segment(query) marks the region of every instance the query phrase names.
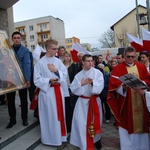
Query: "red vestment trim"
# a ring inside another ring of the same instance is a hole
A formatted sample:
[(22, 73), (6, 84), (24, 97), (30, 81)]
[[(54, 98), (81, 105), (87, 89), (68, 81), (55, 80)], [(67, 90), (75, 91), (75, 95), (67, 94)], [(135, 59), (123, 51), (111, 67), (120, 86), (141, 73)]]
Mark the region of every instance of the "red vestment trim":
[(95, 149), (94, 148), (94, 141), (92, 137), (91, 138), (88, 132), (88, 129), (92, 122), (93, 122), (95, 134), (100, 134), (101, 132), (100, 121), (100, 117), (99, 106), (98, 106), (96, 98), (99, 96), (97, 95), (92, 95), (91, 97), (81, 96), (80, 96), (81, 98), (90, 99), (89, 102), (88, 112), (87, 119), (86, 134), (87, 150)]
[(60, 89), (60, 84), (51, 84), (50, 87), (54, 87), (54, 89), (56, 100), (57, 112), (58, 120), (60, 121), (61, 125), (61, 132), (62, 136), (66, 136), (66, 129), (64, 116), (63, 107), (62, 101), (62, 97)]
[(35, 110), (37, 108), (38, 102), (38, 97), (40, 89), (38, 88), (36, 88), (34, 92), (34, 94), (31, 102), (30, 107), (31, 110)]

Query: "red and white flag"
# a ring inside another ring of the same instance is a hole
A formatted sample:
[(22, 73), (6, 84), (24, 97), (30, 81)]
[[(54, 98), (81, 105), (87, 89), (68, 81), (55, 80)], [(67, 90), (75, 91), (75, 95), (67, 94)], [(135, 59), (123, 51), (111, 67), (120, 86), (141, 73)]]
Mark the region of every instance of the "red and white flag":
[(33, 58), (36, 60), (39, 60), (40, 58), (40, 56), (42, 52), (46, 52), (46, 50), (41, 47), (41, 45), (40, 47), (38, 43), (35, 49), (32, 54), (33, 54)]
[(136, 52), (139, 52), (144, 50), (143, 43), (142, 39), (140, 39), (128, 33), (126, 33), (129, 41), (132, 47), (133, 46), (135, 48)]
[(148, 51), (149, 53), (150, 51), (150, 32), (143, 28), (142, 27), (142, 32), (143, 44), (144, 50)]
[(78, 53), (91, 54), (91, 52), (90, 52), (85, 49), (77, 42), (73, 44), (71, 48), (70, 52), (72, 56), (72, 58), (74, 62), (78, 62), (78, 58), (77, 55)]

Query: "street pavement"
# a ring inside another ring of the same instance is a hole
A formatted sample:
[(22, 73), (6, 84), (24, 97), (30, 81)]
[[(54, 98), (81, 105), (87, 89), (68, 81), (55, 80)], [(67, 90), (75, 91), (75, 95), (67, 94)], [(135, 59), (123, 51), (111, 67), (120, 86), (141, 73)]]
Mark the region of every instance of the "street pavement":
[[(18, 97), (17, 95), (16, 100), (17, 120), (17, 124), (12, 127), (11, 129), (7, 129), (5, 128), (9, 121), (9, 119), (7, 105), (0, 105), (0, 138), (1, 136), (0, 143), (0, 150), (2, 146), (2, 150), (26, 150), (26, 149), (29, 150), (57, 150), (57, 147), (43, 145), (40, 141), (40, 130), (39, 123), (37, 126), (37, 118), (34, 118), (32, 110), (29, 110), (28, 121), (29, 121), (29, 125), (28, 127), (25, 127), (22, 125), (21, 114), (20, 115), (21, 111), (19, 105), (20, 105), (20, 101)], [(103, 121), (102, 132), (102, 137), (101, 141), (102, 145), (102, 149), (100, 150), (119, 150), (120, 148), (119, 137), (118, 132), (113, 124), (114, 124), (114, 118), (112, 114), (112, 117), (109, 123), (108, 124)], [(62, 149), (65, 150), (79, 150), (79, 148), (75, 147), (72, 145), (68, 143), (65, 148)], [(27, 139), (22, 137), (26, 135), (20, 135), (20, 132), (23, 131), (22, 134), (29, 134), (27, 135)], [(23, 138), (20, 140), (23, 141), (21, 146), (23, 147), (21, 148), (19, 148), (20, 144), (20, 142), (19, 138)], [(25, 130), (27, 128), (28, 128), (27, 133), (25, 133)], [(27, 143), (30, 143), (29, 147), (28, 145), (27, 147)], [(36, 126), (35, 127), (32, 125), (36, 124)], [(32, 130), (30, 126), (33, 126), (31, 127), (33, 128)], [(28, 133), (32, 132), (32, 134), (30, 134)], [(34, 135), (34, 139), (33, 137), (30, 137)], [(30, 129), (29, 131), (29, 127), (30, 127)], [(12, 138), (16, 137), (15, 138), (15, 139)], [(19, 131), (19, 134), (17, 134), (18, 133)], [(18, 136), (13, 136), (16, 135)], [(11, 137), (11, 141), (10, 139)], [(30, 142), (29, 140), (30, 138)], [(33, 139), (33, 143), (32, 141)], [(23, 144), (24, 142), (24, 146)], [(36, 146), (35, 144), (36, 142)], [(4, 145), (5, 143), (5, 147)]]

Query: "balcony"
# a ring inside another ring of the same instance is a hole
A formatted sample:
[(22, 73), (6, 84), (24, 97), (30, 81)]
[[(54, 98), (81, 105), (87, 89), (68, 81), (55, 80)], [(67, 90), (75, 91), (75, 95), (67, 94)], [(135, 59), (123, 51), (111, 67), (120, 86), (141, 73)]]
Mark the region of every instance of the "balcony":
[(38, 29), (37, 32), (37, 34), (50, 33), (50, 29)]
[(19, 32), (23, 35), (22, 36), (26, 35), (26, 31), (21, 31)]
[(38, 38), (38, 43), (41, 44), (45, 43), (47, 39), (44, 39)]

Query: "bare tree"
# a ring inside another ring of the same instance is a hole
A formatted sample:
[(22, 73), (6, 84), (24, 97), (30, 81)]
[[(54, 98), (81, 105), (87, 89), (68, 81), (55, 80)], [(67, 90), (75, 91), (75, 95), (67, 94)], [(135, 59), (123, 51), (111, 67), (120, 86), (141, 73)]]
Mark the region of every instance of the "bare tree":
[(99, 41), (102, 48), (110, 48), (115, 47), (115, 40), (114, 31), (113, 31), (110, 29), (109, 29), (105, 32), (104, 32), (98, 40)]

